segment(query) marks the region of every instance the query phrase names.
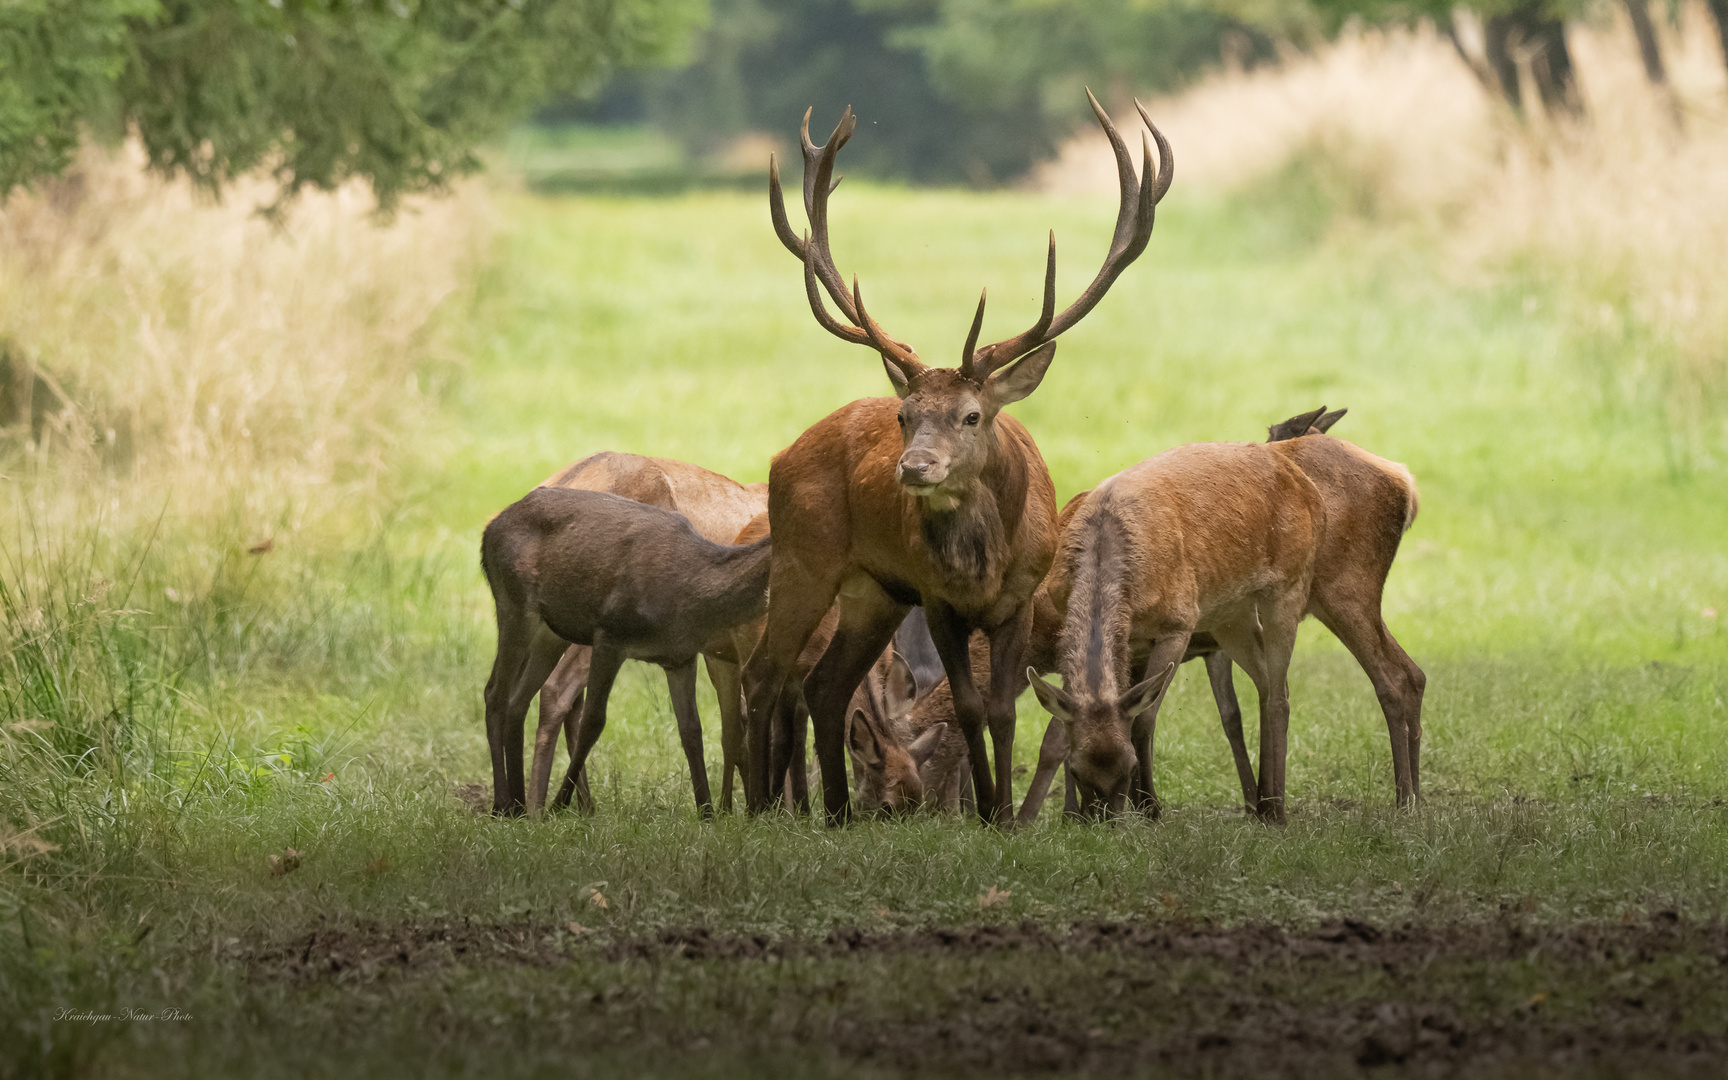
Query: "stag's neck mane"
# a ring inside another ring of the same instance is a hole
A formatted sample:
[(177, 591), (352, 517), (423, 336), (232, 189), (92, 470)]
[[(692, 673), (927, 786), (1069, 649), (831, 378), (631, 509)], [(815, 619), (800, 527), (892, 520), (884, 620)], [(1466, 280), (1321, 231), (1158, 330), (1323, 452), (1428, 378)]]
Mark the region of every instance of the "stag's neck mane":
[(986, 581), (1000, 573), (1010, 551), (1012, 538), (1025, 509), (1029, 483), (1029, 463), (1025, 453), (1032, 443), (1022, 427), (1005, 417), (1000, 417), (989, 433), (989, 450), (985, 466), (977, 480), (964, 491), (937, 498), (917, 499), (921, 536), (933, 562), (949, 577), (974, 582)]
[(1131, 615), (1129, 572), (1132, 534), (1106, 491), (1098, 493), (1094, 510), (1080, 526), (1067, 609), (1060, 641), (1058, 666), (1068, 692), (1081, 701), (1113, 699), (1122, 691), (1121, 676), (1128, 670)]

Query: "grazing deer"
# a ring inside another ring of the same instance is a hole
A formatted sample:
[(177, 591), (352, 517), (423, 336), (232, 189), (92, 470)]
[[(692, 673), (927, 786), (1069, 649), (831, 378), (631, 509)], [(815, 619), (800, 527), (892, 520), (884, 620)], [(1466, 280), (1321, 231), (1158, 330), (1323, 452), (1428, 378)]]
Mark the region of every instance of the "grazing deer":
[[(987, 820), (1009, 822), (1016, 680), (1030, 634), (1032, 593), (1044, 575), (1055, 547), (1055, 494), (1042, 458), (1026, 429), (999, 410), (1035, 391), (1054, 357), (1055, 339), (1089, 313), (1149, 241), (1156, 204), (1171, 183), (1172, 158), (1165, 138), (1146, 120), (1159, 149), (1160, 170), (1154, 174), (1149, 143), (1138, 182), (1128, 150), (1097, 100), (1087, 96), (1115, 152), (1122, 192), (1117, 224), (1103, 267), (1079, 298), (1059, 315), (1055, 309), (1055, 248), (1051, 234), (1041, 317), (1027, 332), (977, 348), (985, 308), (981, 297), (957, 370), (927, 367), (911, 347), (892, 338), (867, 314), (856, 278), (849, 292), (829, 250), (827, 205), (836, 155), (856, 125), (848, 107), (825, 147), (811, 143), (807, 110), (801, 130), (808, 235), (796, 236), (788, 223), (775, 162), (770, 163), (770, 211), (777, 235), (803, 265), (807, 299), (819, 324), (843, 340), (876, 350), (899, 400), (878, 398), (852, 402), (811, 427), (771, 463), (769, 509), (775, 539), (767, 627), (744, 672), (749, 704), (748, 806), (758, 812), (774, 797), (770, 781), (785, 771), (769, 729), (783, 713), (800, 650), (838, 597), (839, 621), (832, 643), (804, 682), (829, 821), (843, 822), (849, 815), (843, 743), (848, 699), (912, 605), (921, 603), (955, 698), (955, 715), (967, 740), (980, 813)], [(993, 663), (988, 705), (972, 681), (967, 642), (973, 629), (985, 630)], [(996, 774), (993, 779), (983, 741), (986, 719), (994, 745)], [(829, 314), (822, 291), (840, 308), (844, 323)]]
[[(952, 699), (944, 680), (918, 698), (916, 704), (895, 715), (893, 729), (909, 740), (918, 738), (934, 725), (948, 724), (948, 733), (919, 771), (926, 791), (925, 805), (940, 810), (958, 809), (961, 792), (961, 771), (966, 765), (966, 746), (953, 725)], [(1256, 778), (1244, 742), (1240, 708), (1231, 679), (1231, 662), (1209, 635), (1201, 633), (1192, 638), (1186, 658), (1204, 658), (1225, 734), (1232, 748), (1247, 808), (1252, 812), (1257, 801)], [(1062, 617), (1048, 597), (1049, 577), (1034, 594), (1033, 630), (1027, 663), (1041, 675), (1054, 672)], [(1023, 825), (1036, 820), (1053, 778), (1066, 753), (1061, 721), (1052, 718), (1041, 747), (1038, 765), (1016, 820)], [(1268, 442), (1283, 441), (1329, 430), (1348, 410), (1328, 411), (1323, 407), (1292, 417), (1268, 428)], [(985, 683), (990, 669), (978, 634), (971, 642), (975, 681)], [(1089, 492), (1083, 492), (1071, 499), (1058, 517), (1058, 531), (1061, 535)]]
[(527, 706), (572, 643), (592, 647), (585, 698), (567, 781), (573, 786), (605, 724), (607, 700), (618, 669), (626, 657), (665, 667), (698, 807), (707, 814), (711, 807), (694, 700), (695, 656), (731, 628), (757, 617), (765, 610), (771, 548), (767, 538), (746, 546), (722, 546), (702, 538), (684, 516), (602, 492), (540, 487), (500, 513), (484, 529), (481, 564), (494, 597), (499, 635), (498, 651), (485, 694), (487, 730), (493, 765), (495, 813), (519, 813), (523, 803), (522, 728)]
[[(685, 515), (700, 536), (716, 543), (731, 544), (741, 528), (766, 509), (766, 483), (742, 485), (725, 476), (682, 461), (605, 450), (588, 456), (550, 476), (538, 486), (606, 492)], [(545, 803), (559, 728), (564, 729), (570, 754), (574, 757), (590, 662), (589, 647), (571, 644), (539, 693), (539, 715), (525, 809), (537, 814)], [(704, 653), (704, 664), (719, 701), (723, 732), (742, 728), (739, 664), (710, 650)], [(564, 808), (574, 793), (583, 810), (593, 810), (585, 769), (565, 778), (554, 804)], [(680, 730), (681, 742), (701, 745), (700, 727), (693, 732)], [(674, 713), (680, 717), (697, 715), (693, 697)], [(723, 804), (730, 805), (723, 788)]]
[[(1104, 481), (1076, 511), (1052, 571), (1051, 598), (1065, 612), (1058, 665), (1065, 682), (1060, 690), (1029, 671), (1039, 701), (1064, 725), (1067, 770), (1077, 783), (1084, 812), (1120, 812), (1130, 793), (1141, 808), (1157, 813), (1151, 766), (1156, 714), (1169, 678), (1202, 630), (1254, 680), (1260, 701), (1260, 768), (1254, 807), (1263, 820), (1284, 821), (1288, 665), (1300, 618), (1313, 613), (1345, 643), (1371, 677), (1388, 721), (1398, 802), (1406, 806), (1416, 798), (1422, 673), (1390, 636), (1379, 614), (1383, 584), (1400, 537), (1413, 521), (1419, 500), (1408, 470), (1328, 435), (1264, 444), (1196, 444), (1167, 451)], [(1152, 677), (1121, 690), (1131, 664)]]

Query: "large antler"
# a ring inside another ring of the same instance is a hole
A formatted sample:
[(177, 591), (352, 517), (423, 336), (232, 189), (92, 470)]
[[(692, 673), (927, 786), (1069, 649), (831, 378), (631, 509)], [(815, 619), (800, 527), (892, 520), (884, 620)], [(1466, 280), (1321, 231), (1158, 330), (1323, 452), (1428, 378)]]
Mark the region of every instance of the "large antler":
[[(818, 323), (844, 341), (873, 347), (909, 379), (924, 367), (911, 347), (890, 337), (865, 313), (855, 277), (850, 292), (835, 264), (830, 249), (827, 200), (841, 178), (833, 176), (834, 160), (853, 132), (857, 120), (848, 105), (825, 146), (814, 145), (809, 133), (811, 110), (807, 109), (801, 124), (800, 139), (804, 164), (803, 197), (811, 230), (802, 237), (793, 232), (786, 213), (776, 158), (770, 154), (770, 209), (774, 228), (783, 245), (804, 264), (807, 296)], [(821, 295), (824, 289), (849, 322), (839, 322), (828, 311)]]
[(1087, 98), (1115, 153), (1121, 192), (1119, 213), (1111, 244), (1102, 268), (1082, 294), (1060, 314), (1054, 313), (1056, 257), (1054, 231), (1050, 235), (1042, 311), (1039, 320), (1028, 330), (1016, 336), (978, 349), (974, 348), (981, 327), (985, 303), (983, 295), (965, 345), (960, 370), (963, 375), (981, 382), (997, 369), (1048, 342), (1076, 324), (1096, 306), (1122, 271), (1144, 251), (1153, 228), (1156, 207), (1173, 180), (1173, 158), (1170, 146), (1137, 99), (1135, 104), (1158, 149), (1158, 171), (1153, 174), (1151, 146), (1143, 137), (1143, 165), (1138, 182), (1127, 147), (1100, 104), (1088, 88)]

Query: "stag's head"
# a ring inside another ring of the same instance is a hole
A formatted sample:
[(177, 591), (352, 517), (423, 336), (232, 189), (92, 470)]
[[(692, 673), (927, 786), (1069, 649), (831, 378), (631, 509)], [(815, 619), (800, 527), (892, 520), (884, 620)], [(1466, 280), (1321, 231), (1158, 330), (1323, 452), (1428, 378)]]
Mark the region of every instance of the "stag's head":
[[(901, 405), (898, 416), (903, 445), (895, 476), (905, 491), (939, 509), (951, 508), (982, 472), (993, 444), (995, 418), (1004, 406), (1028, 396), (1038, 387), (1054, 356), (1055, 338), (1081, 320), (1099, 302), (1120, 273), (1144, 250), (1153, 227), (1155, 207), (1172, 182), (1173, 160), (1168, 143), (1136, 102), (1158, 150), (1159, 171), (1153, 171), (1151, 142), (1143, 140), (1143, 165), (1138, 179), (1127, 147), (1098, 102), (1088, 91), (1089, 101), (1115, 152), (1121, 189), (1118, 221), (1103, 267), (1082, 295), (1062, 313), (1055, 310), (1055, 239), (1051, 233), (1041, 316), (1026, 332), (992, 344), (978, 345), (986, 305), (982, 295), (957, 368), (932, 368), (920, 361), (914, 348), (889, 336), (868, 314), (855, 276), (849, 290), (830, 253), (827, 199), (839, 182), (833, 171), (837, 152), (851, 138), (856, 122), (849, 106), (825, 146), (816, 146), (810, 138), (808, 109), (800, 126), (804, 171), (803, 193), (811, 230), (802, 237), (793, 232), (787, 217), (775, 160), (770, 161), (771, 216), (781, 242), (804, 264), (807, 297), (817, 321), (837, 337), (878, 351)], [(828, 311), (823, 292), (842, 310), (843, 322)]]
[(1133, 686), (1121, 695), (1092, 693), (1055, 687), (1029, 668), (1027, 673), (1039, 702), (1064, 726), (1067, 749), (1065, 766), (1076, 781), (1083, 814), (1095, 817), (1123, 811), (1139, 764), (1132, 732), (1136, 720), (1155, 704), (1176, 669), (1172, 663), (1161, 672)]

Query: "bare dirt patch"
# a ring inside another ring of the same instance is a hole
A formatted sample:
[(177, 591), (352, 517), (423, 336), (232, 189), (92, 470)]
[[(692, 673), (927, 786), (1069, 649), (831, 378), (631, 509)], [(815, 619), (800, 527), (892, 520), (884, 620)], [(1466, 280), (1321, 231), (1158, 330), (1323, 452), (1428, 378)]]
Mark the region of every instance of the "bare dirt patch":
[[(1718, 1075), (1728, 1048), (1728, 926), (1694, 924), (1666, 914), (1629, 924), (1534, 925), (1509, 921), (1472, 925), (1379, 927), (1346, 920), (1295, 933), (1280, 927), (1104, 923), (1052, 929), (1035, 923), (884, 933), (842, 928), (819, 940), (723, 935), (698, 926), (612, 941), (551, 925), (453, 922), (324, 928), (247, 954), (250, 978), (349, 981), (413, 975), (453, 964), (577, 969), (625, 987), (605, 999), (640, 1002), (642, 1013), (611, 1014), (603, 1036), (626, 1046), (639, 1022), (661, 1045), (743, 1050), (796, 1047), (905, 1072), (1009, 1075), (1069, 1071), (1126, 1074), (1307, 1076), (1376, 1073), (1445, 1076), (1566, 1074)], [(662, 991), (679, 973), (736, 987), (694, 1011), (669, 1010)], [(757, 1013), (727, 1012), (753, 995)]]

